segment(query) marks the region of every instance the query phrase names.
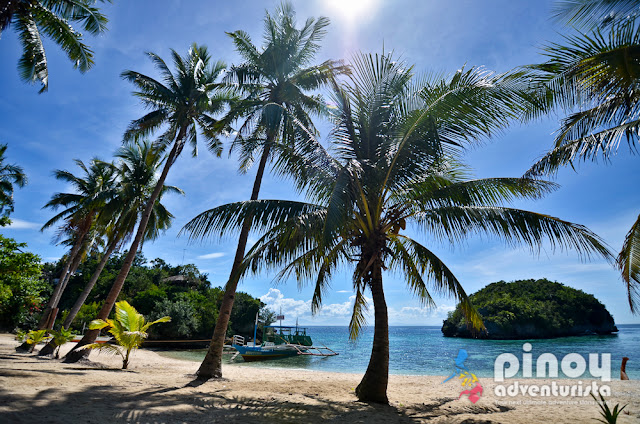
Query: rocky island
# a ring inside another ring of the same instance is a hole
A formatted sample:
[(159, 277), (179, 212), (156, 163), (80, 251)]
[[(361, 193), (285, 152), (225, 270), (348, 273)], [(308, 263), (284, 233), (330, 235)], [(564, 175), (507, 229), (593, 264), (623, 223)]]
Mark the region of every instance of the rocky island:
[(589, 335), (597, 334), (602, 335), (610, 334), (618, 331), (613, 318), (602, 303), (593, 296), (582, 291), (545, 279), (535, 280), (531, 279), (508, 282), (502, 281), (490, 284), (469, 297), (482, 316), (487, 331), (480, 333), (472, 331), (468, 328), (460, 306), (443, 321), (442, 331), (445, 337), (500, 339), (534, 339)]

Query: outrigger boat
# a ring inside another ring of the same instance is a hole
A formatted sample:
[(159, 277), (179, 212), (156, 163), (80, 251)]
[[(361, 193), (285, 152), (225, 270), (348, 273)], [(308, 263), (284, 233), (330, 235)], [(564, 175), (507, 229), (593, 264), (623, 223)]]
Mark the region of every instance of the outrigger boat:
[(231, 359), (234, 359), (239, 353), (246, 362), (281, 358), (299, 355), (324, 356), (335, 356), (339, 354), (325, 346), (314, 346), (311, 338), (307, 333), (307, 328), (295, 326), (264, 326), (263, 331), (262, 342), (259, 346), (255, 343), (257, 332), (257, 317), (254, 329), (254, 342), (246, 343), (244, 337), (237, 335), (233, 336), (233, 340), (232, 347), (236, 349), (238, 353)]

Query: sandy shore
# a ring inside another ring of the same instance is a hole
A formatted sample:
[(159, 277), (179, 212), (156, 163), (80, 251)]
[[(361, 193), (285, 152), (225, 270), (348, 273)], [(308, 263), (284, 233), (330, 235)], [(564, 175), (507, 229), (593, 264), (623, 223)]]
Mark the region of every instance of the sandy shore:
[[(224, 367), (225, 380), (190, 386), (199, 363), (166, 358), (151, 351), (137, 350), (128, 371), (119, 370), (121, 363), (118, 358), (95, 353), (91, 355), (92, 364), (64, 364), (59, 361), (15, 352), (16, 343), (11, 335), (0, 334), (0, 423), (152, 423), (214, 423), (218, 422), (287, 423), (313, 422), (358, 423), (430, 422), (441, 423), (574, 423), (591, 422), (598, 417), (598, 409), (590, 397), (559, 397), (542, 399), (527, 396), (499, 397), (494, 394), (495, 382), (481, 378), (485, 391), (481, 399), (474, 405), (466, 398), (458, 400), (459, 386), (454, 381), (441, 385), (442, 377), (420, 376), (391, 376), (388, 393), (391, 406), (370, 405), (357, 402), (353, 392), (362, 375), (308, 371), (264, 369), (257, 374), (256, 370), (231, 365)], [(625, 403), (630, 414), (621, 416), (618, 423), (640, 423), (640, 381), (614, 381), (610, 384), (612, 392), (609, 404)], [(526, 380), (525, 384), (551, 384), (549, 380)], [(62, 353), (72, 348), (70, 343)]]

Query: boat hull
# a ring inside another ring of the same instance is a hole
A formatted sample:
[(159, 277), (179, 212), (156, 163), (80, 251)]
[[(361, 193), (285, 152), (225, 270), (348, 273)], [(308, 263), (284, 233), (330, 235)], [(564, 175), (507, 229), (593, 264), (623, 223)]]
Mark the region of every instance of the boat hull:
[(258, 355), (252, 354), (246, 354), (242, 355), (244, 362), (251, 362), (268, 360), (279, 359), (294, 356), (298, 354), (294, 353), (288, 353), (286, 354), (262, 354)]
[(250, 362), (268, 360), (284, 358), (298, 355), (300, 352), (299, 347), (297, 350), (295, 347), (289, 346), (266, 347), (258, 346), (257, 347), (249, 346), (232, 345), (239, 353), (246, 362)]

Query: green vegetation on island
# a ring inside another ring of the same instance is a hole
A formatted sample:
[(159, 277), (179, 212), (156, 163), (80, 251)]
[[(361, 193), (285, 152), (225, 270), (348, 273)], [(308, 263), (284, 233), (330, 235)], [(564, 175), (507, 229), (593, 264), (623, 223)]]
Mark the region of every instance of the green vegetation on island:
[(618, 331), (612, 317), (603, 304), (593, 296), (582, 291), (545, 279), (535, 280), (531, 279), (508, 282), (501, 281), (490, 284), (469, 297), (471, 301), (482, 317), (487, 332), (475, 332), (469, 329), (460, 306), (443, 322), (442, 331), (445, 337), (451, 337), (501, 339), (530, 339), (601, 334), (610, 334)]

